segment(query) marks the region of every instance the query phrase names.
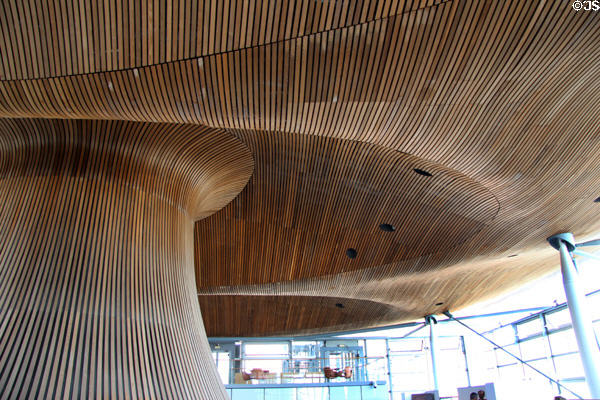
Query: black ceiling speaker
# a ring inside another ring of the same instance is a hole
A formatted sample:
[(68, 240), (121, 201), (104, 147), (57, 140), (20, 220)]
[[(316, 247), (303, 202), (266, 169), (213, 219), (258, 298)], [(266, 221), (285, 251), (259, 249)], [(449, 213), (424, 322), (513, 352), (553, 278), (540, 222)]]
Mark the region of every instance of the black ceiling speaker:
[(346, 250), (346, 254), (349, 258), (353, 259), (356, 258), (357, 254), (357, 251), (353, 248), (349, 248)]
[(433, 175), (427, 171), (418, 168), (414, 168), (413, 171), (418, 174), (423, 176), (430, 177)]
[(393, 225), (385, 223), (381, 224), (380, 223), (379, 228), (383, 231), (388, 232), (392, 232), (396, 230), (396, 229)]

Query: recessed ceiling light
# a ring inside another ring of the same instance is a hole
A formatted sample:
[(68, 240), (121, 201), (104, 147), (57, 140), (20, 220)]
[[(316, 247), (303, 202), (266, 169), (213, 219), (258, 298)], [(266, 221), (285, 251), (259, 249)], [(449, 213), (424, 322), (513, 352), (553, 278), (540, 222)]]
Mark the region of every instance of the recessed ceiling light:
[(383, 223), (384, 224), (380, 224), (379, 227), (382, 231), (388, 232), (392, 232), (395, 231), (396, 228), (392, 225), (391, 224)]
[(430, 177), (433, 175), (427, 171), (418, 168), (414, 168), (413, 170), (414, 172), (423, 176)]
[(335, 306), (339, 308), (344, 308), (344, 305), (341, 303), (336, 303)]
[(357, 254), (357, 251), (353, 248), (349, 248), (346, 250), (346, 254), (349, 258), (353, 259), (356, 258)]
[(434, 305), (439, 306), (440, 306), (444, 304), (443, 302), (439, 302)]

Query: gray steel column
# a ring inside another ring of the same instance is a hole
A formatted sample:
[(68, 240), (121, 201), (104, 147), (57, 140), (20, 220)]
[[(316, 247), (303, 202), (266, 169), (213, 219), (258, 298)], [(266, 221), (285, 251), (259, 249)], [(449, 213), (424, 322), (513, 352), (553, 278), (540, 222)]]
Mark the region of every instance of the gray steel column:
[(389, 343), (389, 339), (385, 339), (386, 345), (387, 366), (388, 370), (388, 378), (389, 386), (390, 400), (394, 400), (393, 389), (393, 384), (392, 367)]
[(460, 338), (461, 348), (464, 357), (465, 365), (465, 369), (467, 378), (467, 382), (468, 386), (471, 386), (470, 372), (469, 370), (468, 359), (466, 350), (466, 346), (464, 338), (461, 334)]
[(432, 372), (434, 384), (434, 389), (439, 392), (438, 368), (437, 367), (437, 333), (434, 325), (437, 325), (437, 320), (431, 315), (425, 317), (425, 322), (429, 325), (430, 329), (430, 352), (432, 367)]
[(580, 283), (578, 272), (575, 266), (570, 252), (575, 249), (575, 243), (572, 233), (563, 233), (548, 238), (549, 243), (560, 252), (561, 268), (567, 303), (571, 317), (573, 329), (577, 340), (578, 347), (591, 397), (594, 398), (600, 398), (600, 352), (593, 328), (591, 318), (587, 306), (585, 295)]

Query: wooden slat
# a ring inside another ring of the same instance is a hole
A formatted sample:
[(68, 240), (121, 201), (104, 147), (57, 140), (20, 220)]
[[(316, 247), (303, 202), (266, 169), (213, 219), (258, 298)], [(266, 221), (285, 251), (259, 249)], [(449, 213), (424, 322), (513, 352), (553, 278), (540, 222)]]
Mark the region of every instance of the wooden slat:
[[(224, 165), (238, 164), (236, 146), (243, 142), (256, 161), (252, 178), (240, 196), (225, 206), (246, 181), (230, 169), (196, 167), (198, 189), (185, 207), (196, 218), (194, 250), (179, 256), (195, 257), (197, 290), (210, 332), (247, 335), (322, 331), (398, 322), (485, 299), (555, 269), (557, 259), (544, 238), (565, 230), (583, 239), (600, 231), (595, 200), (600, 179), (600, 134), (596, 116), (600, 94), (596, 72), (600, 66), (600, 26), (596, 12), (575, 12), (568, 1), (290, 1), (278, 2), (240, 1), (66, 2), (55, 0), (42, 3), (12, 0), (0, 5), (0, 118), (53, 118), (79, 120), (73, 124), (106, 124), (115, 119), (133, 129), (145, 129), (147, 123), (165, 123), (184, 149), (192, 124), (205, 133), (223, 129), (210, 146)], [(17, 203), (2, 207), (0, 224), (16, 224)], [(36, 244), (29, 229), (16, 230), (15, 245)], [(344, 298), (353, 311), (330, 315), (330, 303)], [(120, 215), (114, 210), (107, 215), (94, 211), (102, 221), (111, 221)], [(156, 367), (163, 382), (169, 381), (166, 363)], [(381, 222), (397, 225), (393, 234), (378, 230)], [(297, 320), (284, 322), (273, 317), (297, 312)], [(20, 265), (32, 266), (28, 251), (21, 252)], [(348, 246), (357, 249), (358, 257), (350, 260), (344, 254)], [(432, 171), (431, 178), (414, 174), (414, 167)], [(90, 238), (86, 243), (101, 251), (106, 246)], [(2, 198), (13, 198), (15, 193), (0, 190)], [(5, 346), (1, 356), (17, 358)], [(190, 183), (182, 178), (173, 187), (184, 187)], [(45, 177), (47, 166), (35, 172)], [(0, 309), (4, 320), (10, 311)], [(158, 238), (148, 246), (160, 246)]]
[(252, 159), (249, 152), (238, 140), (223, 132), (191, 125), (148, 124), (112, 121), (24, 120), (1, 119), (0, 124), (0, 313), (0, 398), (227, 398), (211, 356), (196, 298), (193, 265), (193, 220), (220, 208), (243, 188), (252, 170)]
[(291, 0), (272, 2), (234, 0), (225, 2), (193, 0), (179, 2), (163, 0), (152, 2), (128, 1), (93, 1), (80, 3), (61, 0), (11, 0), (0, 3), (0, 44), (6, 52), (0, 67), (0, 79), (32, 79), (130, 69), (241, 49), (286, 40), (375, 20), (419, 8), (421, 4), (409, 0), (391, 2), (384, 7), (376, 2), (356, 0), (339, 3), (334, 1), (310, 2)]
[[(473, 237), (494, 219), (499, 209), (499, 203), (486, 188), (461, 174), (419, 158), (378, 146), (364, 143), (299, 135), (284, 135), (254, 132), (241, 136), (254, 155), (256, 166), (251, 182), (236, 199), (213, 217), (199, 221), (195, 227), (197, 272), (197, 284), (200, 289), (223, 285), (238, 285), (288, 281), (335, 274), (380, 265), (385, 265), (426, 256), (433, 253), (447, 253)], [(397, 228), (393, 233), (383, 232), (378, 226), (385, 222)], [(350, 261), (346, 255), (347, 248), (357, 248), (358, 256)], [(414, 169), (426, 170), (434, 176), (428, 177), (415, 173)]]
[[(324, 326), (334, 330), (352, 329), (357, 326), (367, 326), (380, 324), (396, 320), (403, 315), (402, 310), (392, 306), (372, 301), (351, 299), (344, 297), (337, 298), (313, 296), (246, 296), (232, 295), (216, 296), (207, 295), (199, 297), (199, 302), (203, 312), (203, 319), (211, 324), (207, 325), (207, 335), (215, 337), (231, 336), (244, 337), (250, 332), (250, 336), (278, 335), (285, 334), (289, 332), (308, 333), (321, 331)], [(224, 319), (222, 313), (225, 309), (232, 314), (229, 318)]]

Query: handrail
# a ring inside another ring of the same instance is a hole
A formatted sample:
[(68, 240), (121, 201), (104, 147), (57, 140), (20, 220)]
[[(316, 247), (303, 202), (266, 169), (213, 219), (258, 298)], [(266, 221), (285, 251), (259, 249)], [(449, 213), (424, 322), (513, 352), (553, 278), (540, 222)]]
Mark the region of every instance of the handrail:
[(272, 384), (227, 384), (224, 386), (228, 389), (249, 389), (272, 388), (292, 388), (315, 387), (328, 387), (351, 386), (384, 386), (388, 383), (383, 380), (373, 380), (369, 381), (362, 381), (340, 382), (303, 383), (294, 383)]
[[(301, 360), (305, 360), (309, 361), (316, 360), (330, 360), (330, 358), (316, 357), (310, 358), (286, 357), (281, 358), (269, 357), (247, 356), (246, 357), (234, 358), (230, 358), (230, 360), (235, 361), (239, 361), (250, 360), (254, 361), (261, 360), (271, 360), (275, 361), (280, 360), (295, 360), (293, 361)], [(358, 356), (357, 357), (353, 357), (350, 359), (385, 359), (385, 356)]]

